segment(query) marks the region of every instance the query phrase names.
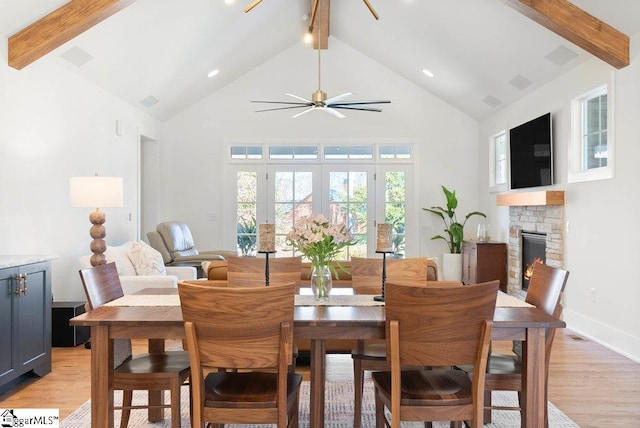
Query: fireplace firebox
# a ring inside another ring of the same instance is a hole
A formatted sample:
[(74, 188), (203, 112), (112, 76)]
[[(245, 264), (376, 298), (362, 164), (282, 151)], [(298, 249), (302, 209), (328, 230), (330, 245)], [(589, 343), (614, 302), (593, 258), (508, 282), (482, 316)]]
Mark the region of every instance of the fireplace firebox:
[(522, 278), (522, 290), (528, 290), (528, 288), (531, 276), (535, 263), (546, 263), (546, 233), (521, 232), (522, 244), (522, 262), (521, 266)]

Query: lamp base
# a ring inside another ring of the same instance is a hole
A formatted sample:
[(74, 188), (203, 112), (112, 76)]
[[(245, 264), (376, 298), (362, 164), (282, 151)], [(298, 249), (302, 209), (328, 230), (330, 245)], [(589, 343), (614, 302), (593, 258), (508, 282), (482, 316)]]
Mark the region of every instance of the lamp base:
[(90, 235), (93, 239), (90, 245), (90, 248), (93, 254), (90, 259), (91, 266), (96, 266), (106, 264), (106, 257), (104, 253), (106, 250), (106, 243), (104, 239), (106, 236), (106, 230), (103, 224), (105, 223), (106, 218), (104, 213), (97, 210), (93, 212), (89, 216), (90, 221), (93, 225), (90, 230)]

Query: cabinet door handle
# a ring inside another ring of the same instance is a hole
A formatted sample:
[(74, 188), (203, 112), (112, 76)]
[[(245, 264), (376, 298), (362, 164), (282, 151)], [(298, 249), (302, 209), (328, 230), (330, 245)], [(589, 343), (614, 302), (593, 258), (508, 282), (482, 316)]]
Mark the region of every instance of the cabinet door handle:
[(22, 295), (26, 295), (27, 287), (27, 275), (26, 273), (24, 274), (20, 274), (16, 276), (17, 285), (16, 289), (15, 294), (19, 296), (22, 294)]

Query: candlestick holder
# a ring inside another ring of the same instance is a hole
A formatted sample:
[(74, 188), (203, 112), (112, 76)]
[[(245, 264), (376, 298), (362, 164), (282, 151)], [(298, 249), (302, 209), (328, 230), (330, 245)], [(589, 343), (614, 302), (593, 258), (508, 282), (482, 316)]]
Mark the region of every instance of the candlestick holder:
[(376, 250), (376, 253), (380, 253), (383, 255), (382, 274), (382, 295), (378, 296), (374, 296), (374, 300), (376, 301), (380, 301), (384, 302), (385, 301), (385, 297), (386, 275), (386, 254), (389, 254), (394, 252), (392, 251), (388, 251)]
[(258, 253), (262, 253), (265, 254), (265, 286), (269, 286), (269, 254), (273, 254), (277, 252), (275, 251), (258, 251)]

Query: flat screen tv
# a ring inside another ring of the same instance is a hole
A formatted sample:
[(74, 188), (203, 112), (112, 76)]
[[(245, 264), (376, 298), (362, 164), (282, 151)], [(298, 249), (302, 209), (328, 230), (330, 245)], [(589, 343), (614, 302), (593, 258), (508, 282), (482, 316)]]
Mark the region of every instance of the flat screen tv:
[(547, 113), (526, 123), (510, 129), (510, 169), (511, 189), (517, 189), (553, 185), (553, 155), (552, 132), (552, 122), (551, 113)]

